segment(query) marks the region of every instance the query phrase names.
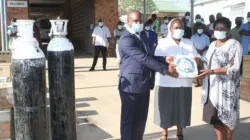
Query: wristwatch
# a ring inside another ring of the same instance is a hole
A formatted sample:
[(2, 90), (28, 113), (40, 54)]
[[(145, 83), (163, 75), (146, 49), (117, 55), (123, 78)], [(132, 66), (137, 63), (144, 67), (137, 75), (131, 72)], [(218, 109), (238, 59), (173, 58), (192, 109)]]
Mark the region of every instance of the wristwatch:
[(215, 74), (214, 70), (211, 70), (211, 74)]

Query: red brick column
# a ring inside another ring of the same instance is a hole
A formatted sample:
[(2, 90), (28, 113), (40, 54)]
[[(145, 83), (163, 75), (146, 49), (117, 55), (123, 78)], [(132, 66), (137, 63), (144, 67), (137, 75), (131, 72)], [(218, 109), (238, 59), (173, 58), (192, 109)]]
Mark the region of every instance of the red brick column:
[[(117, 25), (118, 19), (118, 0), (95, 0), (95, 23), (97, 23), (98, 19), (103, 19), (105, 26), (107, 26), (109, 29), (113, 37), (113, 32), (115, 29)], [(108, 56), (113, 57), (115, 57), (115, 45), (112, 43), (111, 42), (108, 52)]]
[(0, 123), (0, 139), (5, 139), (10, 138), (10, 122), (6, 122), (4, 123)]

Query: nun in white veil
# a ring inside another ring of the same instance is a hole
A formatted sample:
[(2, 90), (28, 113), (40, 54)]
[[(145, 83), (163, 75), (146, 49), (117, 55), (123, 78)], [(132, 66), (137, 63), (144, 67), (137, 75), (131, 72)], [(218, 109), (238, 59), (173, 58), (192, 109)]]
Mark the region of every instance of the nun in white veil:
[[(156, 73), (156, 78), (155, 83), (156, 87), (155, 94), (155, 103), (154, 122), (163, 129), (162, 134), (161, 140), (166, 140), (168, 135), (168, 128), (171, 128), (173, 126), (177, 126), (177, 134), (178, 140), (183, 140), (183, 135), (182, 131), (184, 127), (190, 126), (191, 116), (192, 94), (192, 79), (180, 79), (169, 76), (165, 76), (159, 73)], [(155, 51), (155, 56), (165, 56), (186, 55), (193, 56), (195, 60), (199, 61), (198, 60), (199, 55), (194, 47), (193, 42), (189, 39), (183, 38), (184, 32), (184, 27), (182, 21), (179, 19), (175, 18), (168, 24), (168, 28), (169, 32), (167, 38), (159, 40), (158, 45)]]

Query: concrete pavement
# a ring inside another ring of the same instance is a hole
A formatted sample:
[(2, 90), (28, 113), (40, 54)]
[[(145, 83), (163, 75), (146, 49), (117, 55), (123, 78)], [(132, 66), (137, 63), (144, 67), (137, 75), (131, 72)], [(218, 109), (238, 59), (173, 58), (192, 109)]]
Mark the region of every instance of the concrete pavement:
[[(77, 124), (78, 140), (119, 140), (120, 135), (119, 131), (120, 123), (120, 100), (117, 88), (118, 74), (118, 68), (117, 63), (115, 58), (109, 58), (107, 67), (108, 71), (102, 71), (102, 60), (100, 57), (95, 71), (91, 72), (88, 71), (92, 63), (92, 58), (80, 58), (75, 60), (75, 72), (76, 94), (76, 106)], [(191, 122), (192, 126), (188, 128), (184, 131), (185, 140), (215, 140), (215, 135), (213, 131), (212, 126), (205, 124), (202, 120), (202, 110), (200, 102), (200, 96), (201, 88), (193, 88), (192, 120)], [(234, 137), (235, 140), (250, 140), (250, 102), (241, 101), (241, 114), (240, 112), (241, 119), (239, 127), (236, 130)], [(153, 119), (154, 115), (153, 113), (154, 103), (154, 90), (151, 93), (150, 107), (148, 117), (147, 125), (145, 133), (145, 140), (159, 140), (161, 133), (161, 129), (153, 123)], [(175, 140), (175, 134), (176, 136), (175, 128), (170, 128), (169, 140)]]

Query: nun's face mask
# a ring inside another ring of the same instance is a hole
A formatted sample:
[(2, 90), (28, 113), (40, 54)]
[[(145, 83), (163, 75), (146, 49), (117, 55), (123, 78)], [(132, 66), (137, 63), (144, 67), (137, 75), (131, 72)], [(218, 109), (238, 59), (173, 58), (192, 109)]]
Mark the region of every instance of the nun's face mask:
[(173, 38), (178, 40), (182, 38), (184, 34), (183, 26), (181, 22), (179, 21), (174, 21), (174, 23), (172, 23), (170, 30), (171, 30), (172, 36)]

